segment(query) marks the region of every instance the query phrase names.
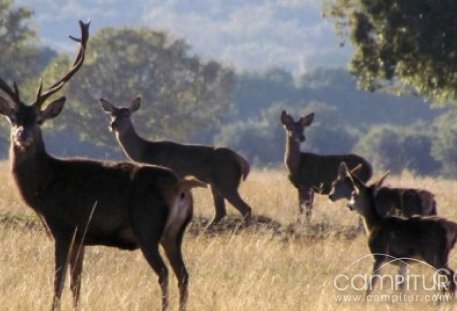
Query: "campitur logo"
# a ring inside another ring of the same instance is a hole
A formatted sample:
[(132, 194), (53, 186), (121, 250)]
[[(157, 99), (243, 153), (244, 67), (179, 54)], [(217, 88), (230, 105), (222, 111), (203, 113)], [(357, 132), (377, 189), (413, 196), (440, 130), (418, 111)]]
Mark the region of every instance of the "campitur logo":
[[(437, 269), (422, 261), (412, 258), (398, 258), (385, 254), (370, 254), (360, 258), (347, 267), (346, 266), (345, 272), (337, 274), (333, 279), (333, 286), (336, 291), (335, 300), (339, 302), (437, 302), (448, 301), (452, 298), (449, 292), (450, 286), (450, 280), (455, 283), (457, 282), (457, 274), (452, 274), (452, 271), (447, 269)], [(349, 273), (353, 270), (353, 267), (366, 259), (372, 262), (373, 255), (389, 258), (378, 268), (372, 274), (368, 273)], [(399, 267), (399, 274), (380, 274), (381, 269), (388, 264), (393, 264)], [(411, 263), (417, 263), (432, 268), (433, 273), (418, 271), (418, 265), (412, 266)], [(371, 293), (376, 289), (376, 294)]]

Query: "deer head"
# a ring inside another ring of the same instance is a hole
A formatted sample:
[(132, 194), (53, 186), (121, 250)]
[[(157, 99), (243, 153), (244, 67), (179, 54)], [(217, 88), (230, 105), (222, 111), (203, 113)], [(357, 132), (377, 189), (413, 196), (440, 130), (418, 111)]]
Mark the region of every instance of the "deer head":
[(296, 122), (284, 109), (281, 114), (281, 121), (285, 128), (288, 137), (294, 141), (300, 143), (305, 141), (305, 137), (304, 132), (305, 128), (311, 125), (313, 121), (314, 117), (314, 113), (311, 113), (305, 116), (301, 116)]
[(81, 33), (81, 38), (69, 37), (75, 41), (80, 42), (80, 48), (75, 61), (71, 69), (60, 79), (43, 92), (43, 86), (41, 81), (34, 101), (29, 106), (21, 100), (19, 90), (15, 82), (12, 89), (4, 80), (0, 79), (0, 89), (9, 96), (11, 102), (0, 96), (0, 114), (6, 117), (9, 121), (11, 125), (11, 140), (12, 144), (17, 150), (26, 151), (34, 148), (37, 144), (41, 142), (41, 133), (40, 126), (47, 120), (56, 117), (62, 111), (65, 100), (64, 96), (52, 102), (44, 108), (42, 108), (45, 101), (52, 95), (60, 90), (82, 66), (84, 59), (90, 22), (86, 23), (80, 21)]
[[(339, 166), (337, 178), (333, 181), (329, 195), (329, 199), (333, 202), (345, 198), (349, 199), (353, 190), (352, 180), (348, 177), (346, 169), (348, 168), (345, 162), (341, 162)], [(360, 164), (350, 170), (350, 173), (355, 177), (363, 166)]]
[(104, 111), (111, 116), (110, 130), (116, 132), (121, 133), (125, 131), (132, 126), (131, 115), (140, 108), (141, 104), (141, 96), (137, 96), (133, 98), (127, 107), (116, 107), (111, 103), (107, 100), (103, 98), (100, 99), (100, 103)]
[(339, 173), (344, 174), (351, 185), (352, 191), (350, 200), (347, 205), (350, 210), (357, 210), (358, 214), (365, 215), (366, 213), (366, 209), (371, 208), (371, 204), (369, 195), (368, 191), (369, 191), (368, 187), (354, 175), (348, 167), (346, 163), (342, 162), (339, 168)]

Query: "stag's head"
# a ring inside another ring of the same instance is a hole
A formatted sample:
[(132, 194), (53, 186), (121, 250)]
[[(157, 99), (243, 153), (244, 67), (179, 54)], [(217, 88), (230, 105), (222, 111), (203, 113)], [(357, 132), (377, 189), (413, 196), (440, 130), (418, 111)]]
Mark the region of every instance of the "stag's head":
[(9, 121), (11, 125), (11, 143), (19, 150), (29, 150), (39, 141), (41, 141), (41, 133), (40, 126), (47, 120), (56, 117), (62, 111), (65, 100), (65, 96), (53, 101), (44, 108), (43, 105), (49, 97), (59, 91), (65, 84), (79, 69), (83, 64), (90, 22), (86, 23), (80, 22), (81, 32), (81, 38), (79, 39), (70, 36), (71, 39), (80, 43), (80, 49), (72, 68), (61, 79), (50, 86), (47, 90), (43, 91), (43, 87), (41, 79), (35, 99), (31, 104), (27, 104), (22, 101), (17, 86), (15, 82), (11, 88), (4, 80), (0, 79), (0, 89), (8, 96), (10, 100), (6, 99), (0, 95), (0, 114), (6, 117)]
[(133, 98), (127, 107), (117, 107), (107, 100), (103, 98), (100, 99), (100, 103), (104, 111), (111, 116), (110, 130), (116, 132), (120, 134), (126, 131), (130, 127), (132, 126), (131, 115), (140, 108), (141, 104), (141, 96), (137, 96)]
[(287, 112), (283, 110), (281, 114), (281, 122), (284, 126), (288, 137), (294, 141), (300, 143), (305, 141), (305, 136), (304, 132), (305, 128), (311, 125), (313, 121), (314, 117), (314, 113), (309, 114), (305, 116), (301, 116), (296, 122)]

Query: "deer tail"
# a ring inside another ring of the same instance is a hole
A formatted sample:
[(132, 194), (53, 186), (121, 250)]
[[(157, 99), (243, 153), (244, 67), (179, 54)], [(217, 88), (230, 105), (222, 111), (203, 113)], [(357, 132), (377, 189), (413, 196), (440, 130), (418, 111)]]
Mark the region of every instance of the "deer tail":
[(245, 181), (250, 172), (250, 166), (247, 160), (238, 154), (234, 152), (235, 158), (240, 165), (242, 176), (242, 180)]
[(176, 236), (179, 232), (185, 228), (191, 219), (193, 214), (193, 200), (192, 195), (190, 189), (197, 187), (206, 187), (206, 184), (196, 179), (192, 178), (186, 178), (178, 182), (179, 186), (177, 195), (171, 207), (167, 220), (164, 231), (163, 236)]

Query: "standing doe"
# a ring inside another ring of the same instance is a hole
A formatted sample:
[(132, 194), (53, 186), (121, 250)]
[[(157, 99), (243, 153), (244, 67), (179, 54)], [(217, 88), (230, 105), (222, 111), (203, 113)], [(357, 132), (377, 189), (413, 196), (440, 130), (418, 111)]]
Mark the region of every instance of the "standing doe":
[(200, 184), (194, 180), (180, 181), (171, 170), (152, 166), (141, 166), (128, 163), (113, 163), (92, 161), (83, 159), (59, 159), (48, 154), (42, 137), (41, 126), (44, 122), (59, 115), (63, 108), (66, 97), (62, 97), (42, 108), (45, 101), (64, 86), (83, 64), (86, 46), (89, 34), (89, 23), (80, 22), (82, 39), (73, 39), (80, 42), (80, 49), (73, 66), (64, 77), (43, 93), (41, 82), (35, 101), (30, 105), (26, 105), (20, 98), (18, 87), (14, 82), (14, 89), (0, 78), (0, 89), (10, 97), (11, 103), (0, 96), (0, 114), (6, 117), (11, 124), (11, 137), (10, 158), (12, 173), (18, 191), (24, 202), (34, 210), (51, 234), (55, 243), (55, 264), (53, 309), (59, 309), (68, 261), (70, 266), (71, 286), (75, 307), (79, 298), (85, 246), (94, 245), (102, 245), (131, 250), (140, 248), (149, 264), (158, 276), (162, 294), (162, 308), (166, 309), (168, 305), (168, 270), (159, 253), (159, 243), (161, 243), (177, 277), (180, 293), (180, 308), (184, 309), (188, 294), (188, 276), (181, 252), (181, 245), (185, 229), (192, 216), (192, 198), (189, 189)]
[(170, 168), (180, 177), (190, 175), (210, 185), (213, 195), (216, 213), (211, 224), (219, 222), (226, 214), (224, 199), (228, 200), (242, 215), (244, 220), (248, 222), (251, 215), (251, 208), (241, 197), (238, 192), (241, 179), (245, 180), (250, 170), (248, 162), (242, 157), (228, 148), (216, 148), (211, 146), (178, 144), (170, 141), (147, 141), (138, 135), (133, 125), (131, 118), (132, 114), (141, 108), (141, 96), (136, 96), (126, 108), (118, 108), (105, 99), (100, 99), (101, 106), (111, 117), (110, 129), (114, 132), (119, 143), (127, 157), (133, 161), (158, 165)]
[(310, 220), (314, 198), (314, 192), (321, 194), (329, 194), (332, 183), (337, 177), (339, 164), (344, 161), (352, 168), (359, 166), (358, 175), (363, 181), (367, 181), (372, 175), (372, 170), (371, 166), (366, 160), (359, 156), (353, 154), (339, 155), (319, 155), (311, 153), (305, 153), (300, 151), (300, 144), (305, 141), (304, 129), (312, 124), (314, 117), (314, 113), (300, 117), (296, 122), (286, 111), (282, 111), (281, 116), (281, 121), (284, 126), (286, 133), (285, 165), (289, 173), (289, 178), (292, 184), (297, 188), (299, 196), (299, 220), (305, 210), (306, 221)]
[[(437, 214), (436, 205), (436, 201), (433, 194), (425, 189), (403, 188), (398, 188), (382, 187), (382, 184), (387, 176), (387, 174), (371, 185), (375, 188), (374, 195), (375, 208), (382, 217), (389, 216), (399, 216), (410, 217), (414, 215), (428, 216)], [(333, 182), (331, 191), (329, 195), (329, 199), (334, 202), (343, 198), (350, 199), (353, 187), (351, 179), (347, 175), (344, 167), (340, 166), (337, 179)]]
[[(403, 280), (406, 280), (406, 264), (412, 263), (416, 260), (423, 260), (447, 277), (447, 284), (442, 290), (449, 289), (452, 296), (456, 288), (454, 272), (448, 265), (448, 257), (457, 239), (457, 223), (448, 220), (437, 216), (430, 216), (426, 217), (414, 216), (410, 218), (391, 216), (382, 217), (375, 207), (375, 186), (367, 186), (350, 172), (346, 164), (342, 163), (341, 168), (352, 183), (352, 194), (349, 208), (356, 211), (363, 217), (368, 236), (368, 246), (374, 258), (372, 275), (366, 291), (367, 295), (373, 290), (383, 264), (390, 262), (399, 265), (399, 270)], [(404, 288), (405, 282), (399, 284)]]

